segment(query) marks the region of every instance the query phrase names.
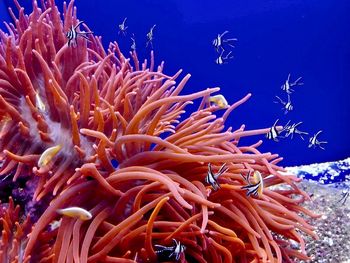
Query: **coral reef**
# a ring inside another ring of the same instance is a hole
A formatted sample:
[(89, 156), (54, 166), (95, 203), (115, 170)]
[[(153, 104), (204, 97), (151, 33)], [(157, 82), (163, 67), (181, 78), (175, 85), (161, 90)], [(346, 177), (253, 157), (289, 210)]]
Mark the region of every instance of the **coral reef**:
[[(106, 52), (100, 38), (90, 34), (89, 39), (77, 38), (76, 46), (67, 45), (66, 32), (79, 23), (73, 1), (63, 7), (63, 21), (54, 0), (48, 0), (39, 6), (34, 0), (32, 13), (26, 16), (17, 1), (18, 17), (13, 13), (14, 24), (6, 23), (8, 33), (0, 32), (0, 62), (1, 170), (4, 202), (12, 195), (19, 206), (15, 209), (12, 199), (1, 207), (4, 211), (1, 222), (1, 255), (6, 262), (139, 262), (175, 261), (176, 257), (157, 252), (155, 246), (172, 246), (173, 238), (185, 246), (185, 251), (178, 255), (180, 262), (290, 262), (295, 259), (308, 260), (301, 232), (316, 238), (313, 228), (300, 214), (317, 217), (299, 204), (308, 199), (308, 195), (297, 187), (298, 178), (290, 174), (282, 175), (283, 169), (276, 164), (282, 159), (277, 154), (261, 153), (258, 149), (262, 141), (243, 147), (239, 139), (248, 136), (266, 134), (269, 129), (252, 130), (225, 128), (224, 123), (233, 110), (249, 99), (250, 94), (230, 106), (221, 114), (221, 107), (210, 104), (209, 99), (220, 88), (211, 88), (184, 96), (181, 92), (191, 75), (186, 75), (180, 80), (181, 70), (172, 76), (163, 73), (164, 63), (156, 68), (153, 53), (149, 62), (139, 63), (136, 52), (130, 53), (131, 59), (124, 57), (116, 43), (111, 43)], [(255, 195), (247, 195), (245, 174), (255, 170), (262, 176), (264, 187)], [(56, 210), (74, 206), (84, 208), (92, 214), (92, 219), (85, 221), (59, 214)], [(215, 172), (225, 163), (229, 169), (217, 179), (220, 186), (217, 192), (205, 182), (209, 162)], [(184, 115), (186, 106), (196, 102), (198, 107), (188, 116)], [(83, 23), (80, 30), (91, 31)], [(274, 189), (275, 185), (284, 185), (285, 189)]]

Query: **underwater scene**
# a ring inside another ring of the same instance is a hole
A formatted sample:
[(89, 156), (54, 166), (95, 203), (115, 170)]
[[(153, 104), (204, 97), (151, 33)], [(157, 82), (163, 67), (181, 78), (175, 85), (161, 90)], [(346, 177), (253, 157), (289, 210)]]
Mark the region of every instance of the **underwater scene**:
[(0, 0), (0, 263), (88, 263), (168, 262), (307, 263), (350, 263), (350, 33), (350, 2), (346, 0), (323, 0), (216, 1), (154, 0), (124, 1)]

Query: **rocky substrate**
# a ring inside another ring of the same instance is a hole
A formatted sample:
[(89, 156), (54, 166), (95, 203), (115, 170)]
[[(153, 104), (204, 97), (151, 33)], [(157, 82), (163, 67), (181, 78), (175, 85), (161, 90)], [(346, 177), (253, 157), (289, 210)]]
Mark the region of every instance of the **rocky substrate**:
[(306, 202), (305, 207), (316, 213), (321, 215), (320, 218), (311, 220), (310, 223), (315, 226), (315, 230), (319, 237), (319, 240), (314, 240), (310, 237), (306, 237), (306, 248), (308, 255), (312, 258), (311, 262), (320, 263), (338, 263), (350, 262), (350, 189), (350, 184), (339, 183), (337, 184), (325, 185), (312, 181), (303, 181), (300, 185), (302, 189), (308, 193), (311, 197), (312, 201)]

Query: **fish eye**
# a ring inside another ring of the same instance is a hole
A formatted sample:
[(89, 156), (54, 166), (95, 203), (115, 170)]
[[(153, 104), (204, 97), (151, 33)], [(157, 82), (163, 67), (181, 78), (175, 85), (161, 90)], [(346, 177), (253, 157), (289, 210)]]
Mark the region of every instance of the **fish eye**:
[(88, 220), (92, 218), (88, 215), (84, 215), (84, 217), (83, 215), (84, 219)]

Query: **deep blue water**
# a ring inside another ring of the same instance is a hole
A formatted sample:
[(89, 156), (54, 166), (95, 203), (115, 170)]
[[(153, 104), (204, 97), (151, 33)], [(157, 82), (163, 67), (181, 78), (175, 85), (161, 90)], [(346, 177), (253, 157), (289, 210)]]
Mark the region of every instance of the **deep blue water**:
[[(265, 139), (262, 150), (278, 153), (285, 158), (282, 165), (295, 165), (344, 159), (350, 156), (350, 95), (350, 0), (326, 0), (322, 1), (310, 0), (272, 0), (268, 1), (254, 0), (191, 1), (185, 0), (169, 1), (113, 1), (82, 0), (76, 1), (79, 19), (84, 20), (97, 35), (102, 35), (105, 46), (111, 41), (117, 40), (126, 55), (130, 49), (130, 34), (135, 33), (137, 49), (140, 58), (148, 57), (150, 49), (145, 47), (147, 33), (152, 25), (156, 24), (153, 43), (157, 62), (164, 60), (166, 73), (173, 74), (180, 68), (193, 76), (183, 92), (189, 93), (210, 87), (219, 86), (230, 104), (250, 93), (254, 96), (245, 104), (232, 113), (227, 124), (237, 129), (243, 122), (248, 129), (270, 127), (278, 117), (282, 124), (289, 120), (305, 122), (300, 128), (313, 134), (322, 129), (323, 133), (319, 139), (327, 141), (326, 150), (307, 148), (307, 141), (303, 141), (298, 138), (283, 140), (277, 143), (267, 140), (262, 136), (241, 140), (245, 144), (252, 143), (259, 139)], [(211, 43), (214, 37), (226, 30), (230, 31), (229, 36), (239, 38), (233, 51), (234, 58), (224, 65), (217, 65), (214, 61), (218, 56)], [(295, 109), (285, 116), (278, 105), (273, 103), (275, 95), (283, 97), (283, 93), (280, 87), (287, 77), (290, 72), (293, 80), (302, 75), (305, 85), (297, 87), (291, 97)], [(0, 20), (8, 20), (5, 5), (12, 6), (12, 0), (0, 1)], [(126, 16), (129, 36), (125, 37), (118, 35), (118, 26)], [(30, 4), (23, 3), (32, 1), (20, 1), (30, 11)], [(64, 2), (56, 0), (59, 6)]]

